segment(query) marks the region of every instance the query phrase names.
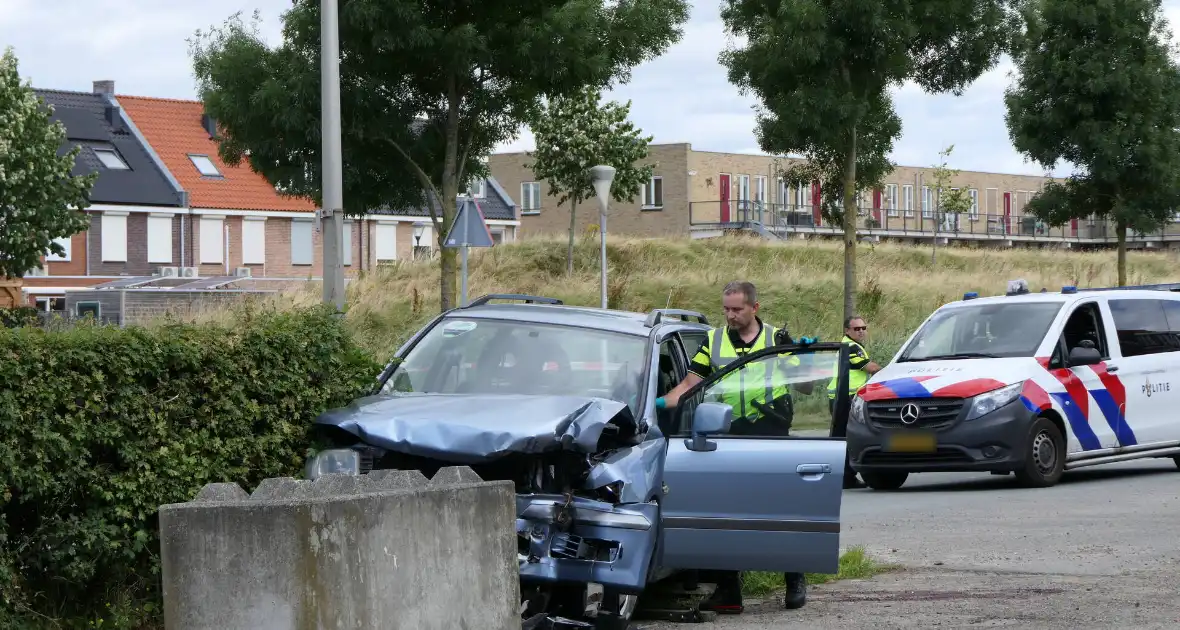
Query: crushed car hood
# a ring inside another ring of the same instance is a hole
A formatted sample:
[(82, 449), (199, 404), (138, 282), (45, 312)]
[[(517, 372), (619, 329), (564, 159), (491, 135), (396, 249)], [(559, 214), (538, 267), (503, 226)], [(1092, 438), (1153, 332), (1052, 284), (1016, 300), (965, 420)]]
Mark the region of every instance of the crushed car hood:
[(613, 400), (591, 397), (496, 395), (397, 394), (362, 397), (346, 407), (323, 413), (315, 424), (335, 426), (354, 435), (365, 443), (395, 452), (471, 464), (490, 461), (511, 453), (533, 454), (557, 450), (570, 450), (593, 454), (607, 425), (613, 422), (626, 432), (633, 429), (635, 421), (629, 407)]

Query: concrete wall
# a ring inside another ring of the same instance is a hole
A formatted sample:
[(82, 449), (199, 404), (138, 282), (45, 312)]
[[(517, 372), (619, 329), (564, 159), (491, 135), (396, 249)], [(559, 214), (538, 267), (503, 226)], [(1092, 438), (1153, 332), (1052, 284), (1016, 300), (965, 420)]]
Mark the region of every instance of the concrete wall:
[(443, 468), (429, 482), (420, 472), (379, 471), (362, 476), (328, 475), (310, 483), (289, 478), (264, 480), (250, 496), (235, 483), (207, 485), (193, 502), (161, 506), (160, 522), (165, 618), (167, 630), (298, 630), (352, 628), (392, 630), (518, 630), (521, 626), (515, 532), (515, 494), (511, 482), (483, 482), (469, 467)]

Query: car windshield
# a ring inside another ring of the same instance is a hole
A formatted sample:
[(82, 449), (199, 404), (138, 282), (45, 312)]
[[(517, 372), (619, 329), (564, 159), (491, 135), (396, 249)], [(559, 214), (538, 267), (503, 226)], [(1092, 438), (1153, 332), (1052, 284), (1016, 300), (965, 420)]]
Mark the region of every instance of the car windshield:
[(449, 317), (431, 329), (407, 354), (382, 387), (382, 393), (495, 394), (556, 395), (601, 397), (625, 403), (636, 413), (645, 371), (644, 359), (647, 339), (639, 336), (619, 334), (580, 327), (458, 317)]
[(1062, 305), (1056, 302), (1014, 302), (1010, 303), (991, 303), (950, 308), (939, 311), (923, 326), (905, 348), (899, 358), (900, 362), (929, 360), (1033, 356)]

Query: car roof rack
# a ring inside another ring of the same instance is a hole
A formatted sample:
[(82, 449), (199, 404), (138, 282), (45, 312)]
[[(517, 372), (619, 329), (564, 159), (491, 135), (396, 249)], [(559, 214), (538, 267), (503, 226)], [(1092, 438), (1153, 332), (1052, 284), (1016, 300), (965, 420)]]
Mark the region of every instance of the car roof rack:
[(1164, 283), (1162, 284), (1140, 285), (1117, 287), (1119, 286), (1109, 287), (1079, 288), (1075, 290), (1079, 292), (1086, 291), (1102, 291), (1125, 290), (1152, 290), (1174, 292), (1180, 292), (1180, 283)]
[(705, 315), (699, 312), (689, 310), (665, 308), (663, 309), (653, 309), (648, 315), (645, 321), (645, 326), (652, 327), (659, 323), (669, 316), (678, 316), (683, 319), (694, 318), (700, 323), (706, 325), (710, 325)]
[(524, 294), (489, 294), (471, 300), (464, 308), (468, 308), (484, 305), (495, 299), (524, 301), (527, 303), (534, 303), (558, 305), (562, 305), (563, 301), (559, 299), (540, 296), (536, 296)]

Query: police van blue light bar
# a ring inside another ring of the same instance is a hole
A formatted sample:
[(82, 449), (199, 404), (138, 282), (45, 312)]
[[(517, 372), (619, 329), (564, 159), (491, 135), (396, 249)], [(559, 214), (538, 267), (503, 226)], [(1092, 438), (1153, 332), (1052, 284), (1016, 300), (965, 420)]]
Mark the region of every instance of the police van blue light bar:
[(979, 297), (978, 292), (966, 292), (963, 296), (963, 300), (969, 300), (974, 299)]
[(1061, 294), (1077, 294), (1077, 286), (1063, 286), (1061, 290)]

